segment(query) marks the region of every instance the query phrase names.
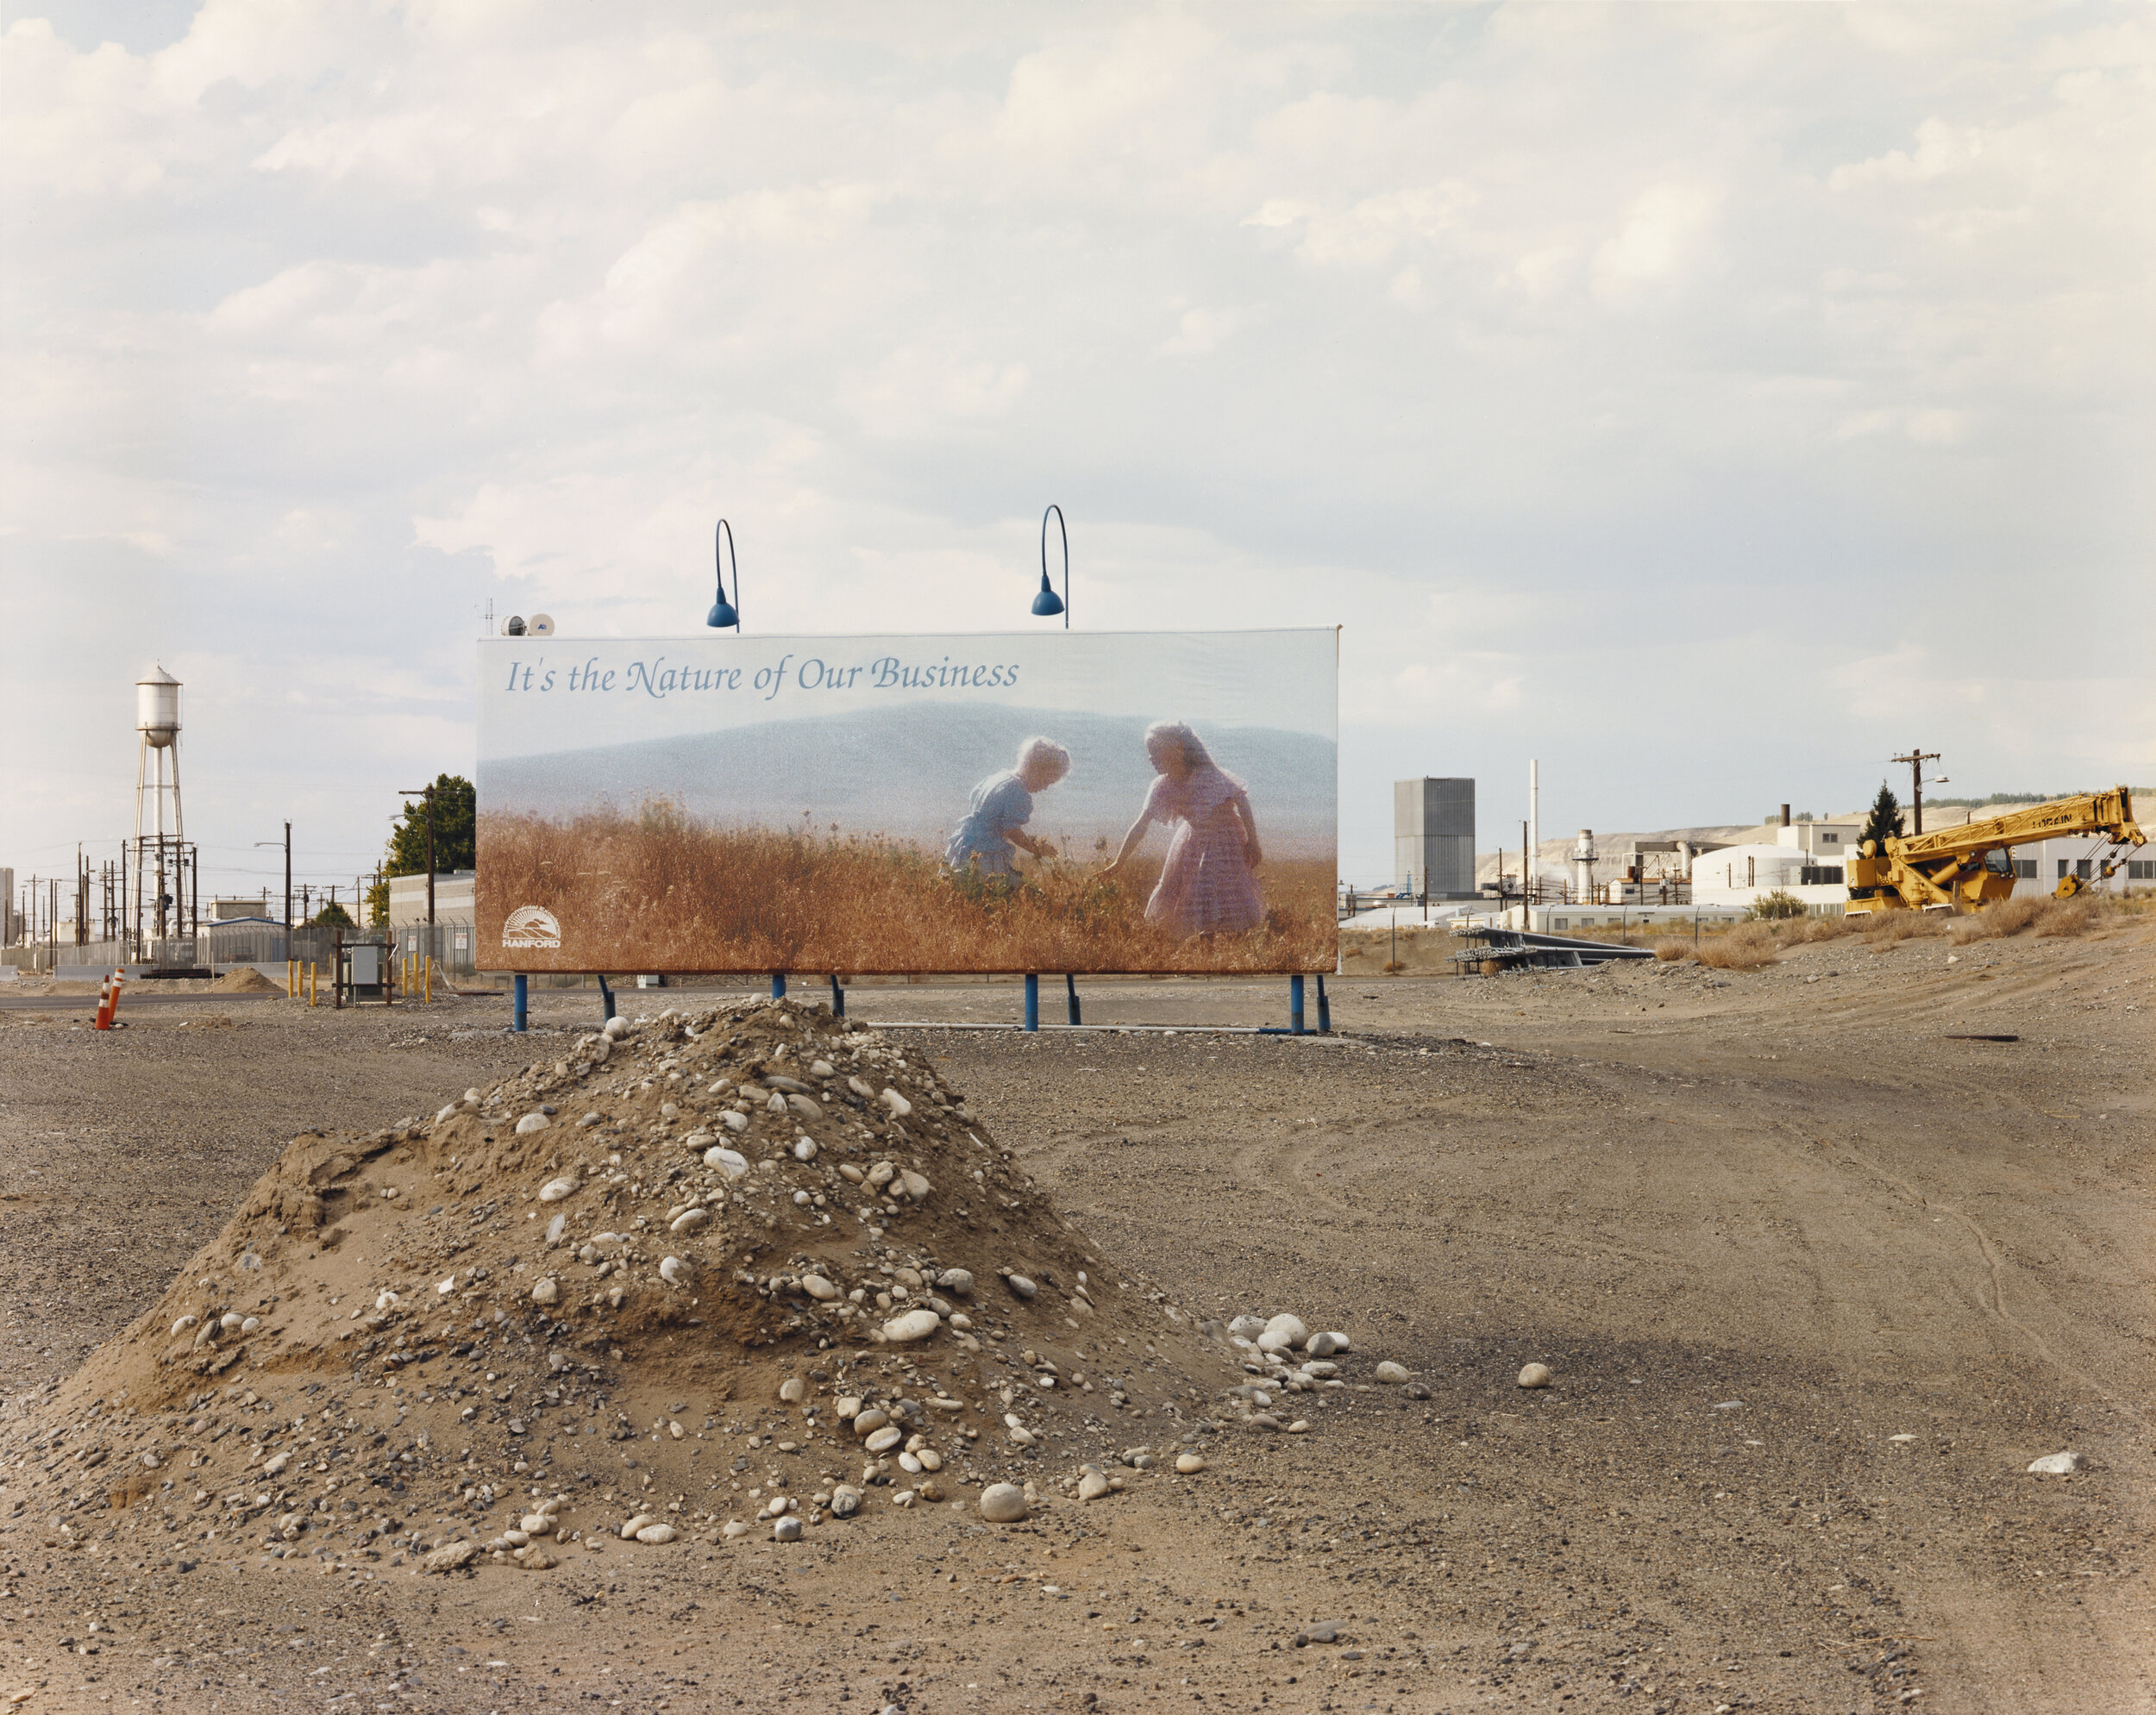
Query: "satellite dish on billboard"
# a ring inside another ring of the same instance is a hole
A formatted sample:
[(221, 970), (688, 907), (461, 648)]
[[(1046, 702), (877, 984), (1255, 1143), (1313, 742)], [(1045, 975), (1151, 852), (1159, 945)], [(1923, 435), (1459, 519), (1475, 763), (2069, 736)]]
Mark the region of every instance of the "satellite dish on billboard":
[(526, 623), (526, 635), (534, 637), (546, 637), (555, 634), (555, 623), (551, 616), (542, 613), (533, 615)]
[(515, 637), (525, 635), (527, 632), (526, 621), (520, 616), (511, 616), (505, 623), (502, 629), (503, 635)]

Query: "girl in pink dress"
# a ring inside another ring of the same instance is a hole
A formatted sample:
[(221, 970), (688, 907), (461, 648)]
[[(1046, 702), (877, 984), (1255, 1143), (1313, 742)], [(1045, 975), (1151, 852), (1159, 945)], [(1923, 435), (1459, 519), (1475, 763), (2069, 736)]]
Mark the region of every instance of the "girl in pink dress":
[(1160, 880), (1146, 907), (1145, 917), (1182, 936), (1240, 932), (1257, 927), (1263, 920), (1263, 907), (1254, 872), (1263, 857), (1244, 782), (1218, 767), (1191, 727), (1180, 723), (1159, 723), (1148, 729), (1144, 742), (1157, 775), (1142, 811), (1104, 874), (1112, 874), (1129, 859), (1155, 821), (1176, 823)]

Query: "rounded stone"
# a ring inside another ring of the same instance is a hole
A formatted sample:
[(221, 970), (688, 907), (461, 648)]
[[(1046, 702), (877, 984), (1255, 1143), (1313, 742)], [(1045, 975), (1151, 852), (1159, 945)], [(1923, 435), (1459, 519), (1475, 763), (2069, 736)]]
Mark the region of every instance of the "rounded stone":
[(975, 1279), (970, 1271), (958, 1268), (943, 1270), (937, 1277), (936, 1284), (943, 1289), (961, 1297), (970, 1295), (975, 1286)]
[(818, 1146), (812, 1139), (804, 1136), (797, 1139), (793, 1149), (793, 1154), (797, 1160), (805, 1163), (813, 1160), (818, 1153)]
[(542, 1186), (538, 1194), (540, 1202), (549, 1204), (563, 1200), (573, 1193), (578, 1187), (578, 1182), (575, 1179), (564, 1176), (549, 1181)]
[(555, 1519), (544, 1513), (526, 1514), (520, 1518), (518, 1529), (529, 1537), (542, 1537), (551, 1534), (555, 1527)]
[(830, 1302), (840, 1297), (839, 1289), (831, 1281), (819, 1275), (811, 1274), (803, 1277), (801, 1282), (802, 1288), (809, 1297), (819, 1302)]
[(905, 1431), (894, 1424), (874, 1431), (866, 1437), (864, 1446), (870, 1454), (881, 1455), (900, 1445), (905, 1439)]
[(790, 1376), (780, 1383), (778, 1392), (778, 1398), (786, 1404), (798, 1404), (806, 1398), (807, 1384), (804, 1377)]
[(1199, 1455), (1194, 1452), (1186, 1452), (1178, 1455), (1175, 1463), (1175, 1469), (1179, 1474), (1188, 1475), (1203, 1472), (1206, 1468), (1206, 1461)]
[(524, 1115), (516, 1123), (515, 1130), (517, 1135), (528, 1135), (548, 1128), (550, 1122), (544, 1114), (535, 1111)]
[(693, 1271), (692, 1265), (680, 1256), (669, 1255), (662, 1259), (658, 1270), (661, 1278), (670, 1285), (680, 1284), (693, 1276)]
[(551, 1305), (556, 1303), (559, 1298), (559, 1288), (556, 1281), (551, 1276), (536, 1281), (531, 1291), (531, 1299), (536, 1305)]
[(1299, 1318), (1288, 1313), (1282, 1313), (1271, 1318), (1256, 1342), (1262, 1350), (1273, 1351), (1298, 1349), (1303, 1345), (1308, 1336), (1307, 1326)]
[(883, 1331), (887, 1340), (893, 1343), (912, 1343), (931, 1337), (942, 1326), (942, 1318), (933, 1311), (922, 1308), (910, 1311), (885, 1323)]
[(1038, 1289), (1037, 1284), (1028, 1277), (1015, 1274), (1004, 1276), (1006, 1286), (1010, 1291), (1021, 1299), (1030, 1301), (1035, 1298)]
[(749, 1171), (749, 1164), (745, 1157), (733, 1149), (721, 1146), (707, 1149), (703, 1157), (705, 1166), (722, 1171), (729, 1180), (736, 1180), (745, 1176)]
[(1410, 1374), (1405, 1367), (1394, 1361), (1382, 1361), (1376, 1365), (1373, 1372), (1374, 1379), (1382, 1383), (1398, 1385), (1406, 1384), (1410, 1379)]
[(983, 1490), (979, 1505), (981, 1516), (991, 1523), (1013, 1523), (1021, 1521), (1028, 1516), (1028, 1505), (1025, 1492), (1016, 1485), (998, 1482)]
[(1108, 1479), (1099, 1472), (1089, 1472), (1081, 1478), (1077, 1491), (1080, 1500), (1089, 1501), (1104, 1497), (1111, 1492)]
[(1539, 1362), (1530, 1362), (1522, 1368), (1517, 1379), (1517, 1386), (1524, 1389), (1538, 1389), (1550, 1386), (1554, 1380), (1554, 1373), (1547, 1365)]
[(709, 1210), (699, 1207), (686, 1211), (670, 1224), (670, 1230), (677, 1234), (692, 1233), (708, 1224), (711, 1217)]
[(2047, 1475), (2065, 1475), (2076, 1474), (2087, 1468), (2088, 1462), (2084, 1455), (2077, 1451), (2069, 1450), (2038, 1458), (2027, 1468), (2028, 1474)]
[(853, 1516), (859, 1509), (861, 1499), (860, 1492), (849, 1487), (841, 1486), (833, 1491), (830, 1511), (835, 1518), (846, 1518)]
[(779, 1542), (793, 1542), (800, 1539), (804, 1530), (804, 1523), (799, 1516), (790, 1514), (777, 1519), (773, 1527), (773, 1539)]
[(677, 1539), (678, 1533), (673, 1526), (663, 1523), (655, 1523), (645, 1526), (636, 1532), (635, 1540), (642, 1543), (656, 1545), (672, 1543)]

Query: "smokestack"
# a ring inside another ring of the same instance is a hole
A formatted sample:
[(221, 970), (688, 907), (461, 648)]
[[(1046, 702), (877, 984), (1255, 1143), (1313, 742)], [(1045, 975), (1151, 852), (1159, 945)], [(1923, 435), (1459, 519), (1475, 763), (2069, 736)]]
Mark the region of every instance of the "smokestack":
[(1791, 817), (1790, 806), (1787, 804), (1783, 804), (1780, 807), (1780, 826), (1788, 827), (1791, 825)]
[(1526, 900), (1532, 902), (1533, 896), (1533, 885), (1537, 872), (1537, 855), (1539, 852), (1539, 760), (1531, 759), (1529, 767), (1529, 811), (1527, 849), (1524, 855), (1522, 873)]

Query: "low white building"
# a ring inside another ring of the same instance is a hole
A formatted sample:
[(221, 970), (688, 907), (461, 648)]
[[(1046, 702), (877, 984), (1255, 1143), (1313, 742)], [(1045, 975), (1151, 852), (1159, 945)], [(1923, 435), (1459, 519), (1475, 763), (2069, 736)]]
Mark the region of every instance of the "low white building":
[[(1696, 904), (1746, 911), (1769, 893), (1782, 892), (1801, 900), (1810, 915), (1840, 914), (1846, 907), (1848, 894), (1840, 839), (1836, 840), (1833, 859), (1809, 850), (1796, 840), (1734, 844), (1695, 857), (1692, 870), (1692, 899)], [(1821, 824), (1811, 823), (1776, 829), (1780, 836), (1801, 835)], [(1853, 854), (1853, 838), (1846, 848)]]

